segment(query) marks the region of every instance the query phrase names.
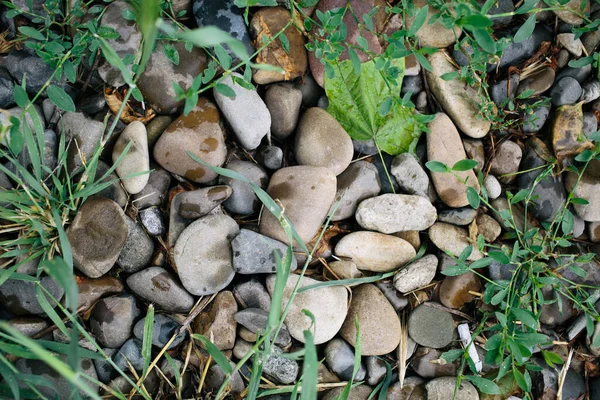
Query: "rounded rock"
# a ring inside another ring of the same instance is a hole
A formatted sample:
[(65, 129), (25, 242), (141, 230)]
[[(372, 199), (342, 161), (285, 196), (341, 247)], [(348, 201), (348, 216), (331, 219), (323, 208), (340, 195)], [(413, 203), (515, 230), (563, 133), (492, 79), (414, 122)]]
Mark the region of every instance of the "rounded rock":
[(265, 95), (265, 102), (270, 113), (271, 117), (271, 131), (272, 135), (279, 139), (285, 139), (293, 133), (296, 127), (299, 117), (302, 100), (302, 90), (291, 83), (279, 83), (268, 86)]
[[(445, 223), (437, 222), (429, 228), (429, 236), (431, 241), (442, 251), (449, 252), (456, 257), (459, 257), (464, 249), (472, 244), (469, 241), (466, 229)], [(467, 259), (470, 261), (475, 261), (482, 258), (483, 256), (476, 246), (473, 246), (472, 252)]]
[(185, 290), (172, 274), (160, 267), (151, 267), (133, 274), (127, 278), (127, 284), (134, 293), (150, 302), (156, 303), (157, 307), (166, 311), (186, 313), (190, 311), (195, 302), (193, 297)]
[(423, 303), (412, 311), (408, 319), (408, 332), (411, 338), (418, 344), (422, 346), (429, 347), (437, 349), (445, 347), (452, 341), (454, 329), (454, 323), (451, 314), (447, 312), (431, 306), (427, 303)]
[(141, 312), (136, 303), (135, 297), (128, 295), (119, 295), (101, 299), (93, 308), (89, 320), (91, 331), (101, 345), (110, 348), (117, 348), (121, 346), (128, 340), (131, 335), (133, 327)]
[[(250, 184), (237, 179), (222, 176), (218, 179), (220, 183), (230, 186), (232, 190), (232, 194), (224, 201), (223, 205), (228, 212), (235, 214), (247, 215), (252, 214), (260, 209), (261, 203)], [(225, 165), (226, 168), (238, 173), (260, 188), (265, 188), (268, 181), (268, 177), (266, 172), (260, 165), (247, 161), (233, 160)]]
[(356, 220), (362, 228), (388, 234), (403, 231), (420, 231), (429, 228), (436, 220), (437, 216), (437, 212), (434, 206), (426, 199), (420, 196), (413, 195), (391, 194), (384, 194), (379, 196), (370, 198), (362, 201), (357, 208), (355, 215)]
[(576, 103), (580, 98), (583, 92), (580, 84), (574, 77), (566, 76), (556, 82), (551, 91), (552, 104), (557, 107), (564, 105), (571, 105)]
[(426, 256), (410, 264), (406, 267), (397, 272), (394, 276), (394, 286), (400, 293), (408, 293), (427, 285), (432, 281), (436, 274), (439, 261), (435, 255), (426, 255)]
[(355, 213), (359, 203), (363, 200), (378, 195), (381, 190), (381, 183), (377, 169), (373, 164), (363, 160), (351, 163), (337, 178), (337, 189), (336, 196), (331, 208), (330, 213), (337, 206), (331, 221), (338, 221), (352, 217)]

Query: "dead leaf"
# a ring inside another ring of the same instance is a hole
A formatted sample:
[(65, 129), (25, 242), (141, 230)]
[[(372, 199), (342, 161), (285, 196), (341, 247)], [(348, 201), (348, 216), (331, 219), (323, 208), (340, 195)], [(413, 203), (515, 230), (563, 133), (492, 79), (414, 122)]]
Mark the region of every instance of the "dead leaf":
[[(149, 107), (146, 111), (144, 116), (134, 110), (128, 103), (124, 109), (120, 117), (121, 120), (126, 123), (137, 121), (141, 122), (146, 125), (157, 115), (154, 110)], [(104, 89), (104, 94), (107, 104), (112, 112), (117, 115), (123, 103), (123, 95), (116, 89), (108, 87)]]
[(552, 142), (554, 150), (558, 163), (560, 169), (564, 169), (576, 155), (586, 150), (592, 150), (596, 147), (587, 139), (583, 133), (583, 121), (582, 102), (574, 105), (565, 105), (558, 108), (555, 112), (555, 116), (552, 122), (551, 128), (552, 136)]
[[(324, 255), (328, 250), (332, 250), (332, 246), (330, 242), (332, 238), (340, 234), (349, 233), (350, 231), (341, 227), (338, 223), (334, 223), (330, 226), (328, 226), (326, 230), (313, 255), (313, 259), (317, 259)], [(320, 235), (323, 228), (320, 229), (315, 236), (307, 245), (309, 250), (313, 248), (316, 244), (316, 242)]]

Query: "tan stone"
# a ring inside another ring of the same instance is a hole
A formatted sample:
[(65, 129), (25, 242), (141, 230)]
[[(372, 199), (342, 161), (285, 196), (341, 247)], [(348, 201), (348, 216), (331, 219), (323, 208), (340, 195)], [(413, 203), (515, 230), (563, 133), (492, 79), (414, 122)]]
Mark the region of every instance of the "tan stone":
[(221, 350), (226, 350), (233, 349), (235, 344), (237, 323), (232, 316), (238, 311), (238, 306), (231, 291), (222, 291), (217, 294), (209, 311), (201, 313), (195, 320), (193, 326), (193, 331), (203, 335), (208, 338), (212, 338), (214, 344)]

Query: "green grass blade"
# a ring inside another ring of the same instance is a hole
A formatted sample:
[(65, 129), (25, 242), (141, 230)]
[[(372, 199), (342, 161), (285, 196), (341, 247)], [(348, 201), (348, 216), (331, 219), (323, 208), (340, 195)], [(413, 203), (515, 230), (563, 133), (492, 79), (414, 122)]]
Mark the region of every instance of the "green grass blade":
[(201, 341), (204, 346), (213, 359), (217, 364), (222, 369), (225, 374), (231, 374), (233, 370), (226, 356), (211, 342), (205, 336), (198, 334), (192, 334), (193, 338)]
[(20, 400), (20, 389), (17, 383), (16, 376), (17, 372), (13, 365), (0, 353), (0, 375), (6, 383), (11, 392), (13, 399)]
[(317, 284), (309, 285), (299, 288), (298, 293), (305, 292), (305, 291), (320, 288), (336, 286), (342, 286), (355, 285), (365, 283), (370, 283), (379, 281), (383, 279), (388, 278), (396, 274), (397, 271), (392, 271), (384, 274), (367, 277), (327, 281), (318, 283)]
[[(45, 340), (35, 340), (39, 345), (50, 351), (67, 355), (69, 350), (69, 344), (61, 343), (53, 341)], [(79, 351), (82, 358), (98, 360), (104, 360), (104, 357), (100, 354), (94, 351), (79, 347)], [(73, 330), (77, 331), (76, 329)]]
[(65, 291), (66, 303), (67, 307), (73, 311), (76, 311), (78, 303), (78, 287), (72, 270), (62, 258), (58, 256), (51, 260), (42, 260), (40, 264), (44, 271), (59, 283)]
[[(52, 321), (65, 335), (69, 336), (69, 331), (67, 328), (46, 297), (46, 294), (51, 295), (38, 283), (35, 288), (36, 297), (40, 305), (46, 314)], [(55, 301), (55, 304), (59, 303)]]
[(276, 263), (276, 276), (274, 288), (271, 298), (273, 306), (270, 309), (268, 318), (267, 331), (269, 331), (277, 326), (281, 316), (281, 307), (283, 299), (283, 294), (290, 272), (293, 254), (291, 247), (288, 247), (283, 260), (281, 258), (278, 251), (276, 249), (273, 253)]
[[(42, 176), (42, 163), (43, 157), (40, 153), (37, 142), (34, 138), (31, 129), (28, 124), (25, 120), (26, 117), (24, 115), (23, 120), (21, 125), (26, 149), (33, 168), (35, 179), (40, 180)], [(27, 112), (30, 116), (38, 113), (32, 108)]]
[(304, 330), (305, 348), (305, 355), (303, 365), (302, 383), (301, 400), (311, 400), (317, 398), (318, 370), (319, 362), (318, 364), (316, 349), (313, 334), (308, 330)]
[(73, 261), (72, 250), (60, 217), (57, 209), (53, 207), (52, 210), (52, 214), (60, 240), (62, 256), (67, 266), (70, 270), (70, 273), (73, 273)]
[(352, 386), (354, 380), (360, 368), (361, 360), (361, 338), (359, 325), (358, 318), (355, 319), (356, 334), (355, 357), (352, 376), (351, 380), (347, 384), (344, 389), (339, 398), (341, 400), (348, 400)]
[(263, 364), (260, 359), (262, 358), (264, 353), (260, 352), (254, 356), (253, 361), (250, 380), (248, 385), (247, 398), (249, 400), (256, 400), (260, 382), (260, 377), (262, 376)]
[(146, 378), (148, 370), (151, 361), (152, 341), (154, 318), (154, 307), (151, 303), (148, 307), (148, 309), (144, 324), (144, 332), (142, 349), (142, 353), (144, 361), (142, 378)]

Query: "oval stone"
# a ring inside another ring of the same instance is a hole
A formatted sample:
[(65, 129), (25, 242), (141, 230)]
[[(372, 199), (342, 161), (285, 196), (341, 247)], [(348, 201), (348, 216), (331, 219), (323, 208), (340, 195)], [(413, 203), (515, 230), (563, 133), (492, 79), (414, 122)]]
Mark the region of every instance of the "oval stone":
[(355, 213), (355, 217), (359, 225), (364, 229), (372, 230), (388, 234), (403, 231), (419, 231), (427, 229), (436, 221), (437, 215), (436, 208), (425, 198), (415, 195), (391, 194), (385, 194), (364, 200), (359, 205)]

